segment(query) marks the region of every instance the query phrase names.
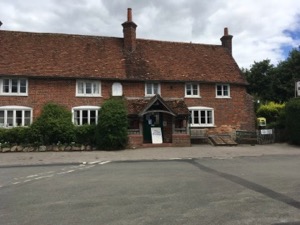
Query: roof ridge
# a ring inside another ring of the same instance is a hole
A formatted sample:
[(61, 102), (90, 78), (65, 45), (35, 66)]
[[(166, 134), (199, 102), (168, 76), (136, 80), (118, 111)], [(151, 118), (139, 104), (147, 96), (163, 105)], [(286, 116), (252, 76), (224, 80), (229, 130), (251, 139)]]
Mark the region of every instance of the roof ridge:
[(208, 44), (195, 42), (191, 42), (177, 41), (173, 41), (161, 40), (151, 39), (141, 38), (137, 38), (137, 41), (147, 41), (152, 42), (167, 43), (179, 44), (183, 44), (200, 45), (209, 46), (218, 47), (222, 47), (221, 43), (220, 45), (216, 44)]

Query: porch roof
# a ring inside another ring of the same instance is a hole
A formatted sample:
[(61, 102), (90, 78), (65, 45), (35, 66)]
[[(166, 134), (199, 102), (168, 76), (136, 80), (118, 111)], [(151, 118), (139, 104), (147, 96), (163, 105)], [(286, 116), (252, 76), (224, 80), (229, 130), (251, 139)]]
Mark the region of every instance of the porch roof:
[(127, 99), (127, 107), (128, 115), (137, 115), (141, 116), (145, 114), (150, 107), (158, 100), (162, 103), (169, 112), (171, 114), (176, 116), (183, 115), (181, 116), (188, 115), (189, 115), (189, 111), (186, 104), (185, 104), (184, 100), (180, 99), (165, 99), (161, 98), (159, 95), (149, 99)]

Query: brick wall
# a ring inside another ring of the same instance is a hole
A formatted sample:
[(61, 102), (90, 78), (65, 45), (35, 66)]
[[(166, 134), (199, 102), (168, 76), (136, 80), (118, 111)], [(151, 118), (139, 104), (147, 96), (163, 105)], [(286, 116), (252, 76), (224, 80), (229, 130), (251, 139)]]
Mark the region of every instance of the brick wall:
[[(234, 85), (230, 85), (230, 98), (223, 98), (219, 99), (215, 97), (215, 84), (200, 84), (200, 92), (201, 98), (185, 98), (185, 101), (188, 107), (193, 106), (199, 106), (210, 107), (214, 109), (215, 128), (210, 128), (208, 132), (211, 133), (229, 133), (237, 129), (250, 130), (255, 130), (255, 118), (253, 106), (253, 98), (246, 93), (245, 86)], [(112, 81), (101, 81), (102, 97), (76, 97), (76, 79), (46, 79), (30, 78), (28, 81), (28, 97), (18, 97), (0, 96), (1, 106), (10, 105), (14, 105), (32, 107), (34, 114), (33, 113), (34, 119), (39, 115), (43, 105), (49, 102), (53, 102), (64, 105), (70, 110), (72, 107), (85, 105), (100, 106), (102, 105), (104, 101), (110, 97), (112, 92)], [(184, 92), (185, 90), (184, 83), (165, 83), (161, 83), (161, 94), (163, 98), (184, 98)], [(120, 82), (123, 87), (123, 95), (129, 97), (145, 97), (145, 86), (144, 82)]]

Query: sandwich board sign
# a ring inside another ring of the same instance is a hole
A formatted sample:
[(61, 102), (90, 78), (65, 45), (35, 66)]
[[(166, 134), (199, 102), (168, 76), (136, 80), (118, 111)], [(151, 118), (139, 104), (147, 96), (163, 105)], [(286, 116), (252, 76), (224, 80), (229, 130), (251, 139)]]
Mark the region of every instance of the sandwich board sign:
[(300, 97), (300, 81), (297, 81), (295, 86), (296, 92), (296, 97)]
[(162, 138), (162, 132), (160, 127), (151, 127), (151, 131), (152, 141), (153, 144), (159, 144), (163, 143)]

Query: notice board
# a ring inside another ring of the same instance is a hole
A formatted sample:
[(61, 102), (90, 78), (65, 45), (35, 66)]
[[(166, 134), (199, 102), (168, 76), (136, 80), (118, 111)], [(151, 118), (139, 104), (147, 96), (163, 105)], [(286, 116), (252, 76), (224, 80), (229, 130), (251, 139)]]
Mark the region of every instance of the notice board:
[(151, 131), (152, 141), (153, 144), (159, 144), (163, 143), (162, 138), (162, 132), (160, 127), (151, 127)]

